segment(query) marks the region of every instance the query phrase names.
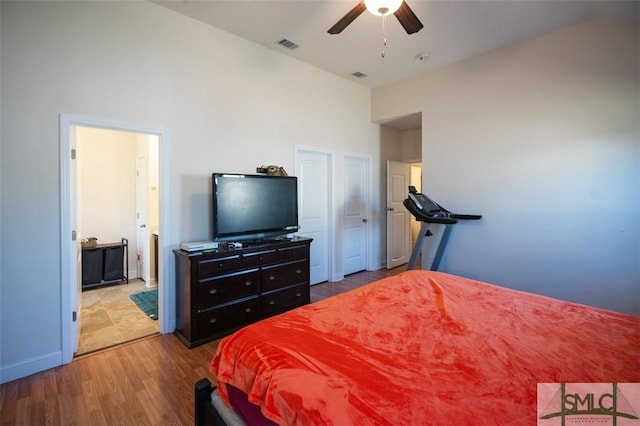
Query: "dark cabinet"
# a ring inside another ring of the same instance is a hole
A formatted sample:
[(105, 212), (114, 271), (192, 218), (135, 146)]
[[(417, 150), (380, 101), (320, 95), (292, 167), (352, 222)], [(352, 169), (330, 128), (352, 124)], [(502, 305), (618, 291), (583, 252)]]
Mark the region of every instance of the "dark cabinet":
[(226, 335), (255, 321), (310, 303), (309, 260), (311, 238), (297, 237), (291, 240), (267, 242), (260, 245), (239, 249), (219, 249), (214, 251), (200, 252), (174, 251), (176, 262), (176, 311), (177, 323), (175, 333), (182, 342), (190, 348)]
[(92, 247), (82, 247), (82, 288), (83, 290), (103, 285), (110, 284), (121, 281), (128, 282), (128, 240), (123, 237), (120, 243), (99, 244)]

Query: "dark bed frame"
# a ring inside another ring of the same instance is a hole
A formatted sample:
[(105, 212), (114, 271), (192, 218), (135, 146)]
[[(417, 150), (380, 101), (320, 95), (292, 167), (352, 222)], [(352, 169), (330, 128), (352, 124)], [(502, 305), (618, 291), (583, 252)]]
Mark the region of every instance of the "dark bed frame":
[(195, 387), (194, 410), (194, 422), (195, 426), (202, 426), (217, 425), (226, 426), (226, 423), (211, 403), (211, 394), (215, 388), (207, 378), (203, 378), (196, 382)]

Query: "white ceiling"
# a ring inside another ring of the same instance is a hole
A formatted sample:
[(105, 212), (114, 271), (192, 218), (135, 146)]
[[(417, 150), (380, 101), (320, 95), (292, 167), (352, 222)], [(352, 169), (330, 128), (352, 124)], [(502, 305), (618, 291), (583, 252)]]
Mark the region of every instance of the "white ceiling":
[[(153, 2), (264, 46), (357, 82), (367, 87), (374, 88), (505, 46), (563, 27), (598, 17), (638, 20), (639, 1), (535, 0), (406, 0), (425, 27), (417, 33), (408, 36), (394, 16), (388, 17), (386, 55), (382, 58), (383, 41), (380, 18), (366, 11), (340, 34), (331, 36), (326, 31), (360, 0), (300, 0), (290, 1), (268, 0), (159, 0)], [(276, 43), (283, 37), (294, 42), (300, 47), (290, 51)], [(426, 60), (416, 60), (415, 56), (423, 52), (431, 52)], [(368, 76), (362, 80), (350, 75), (360, 71)]]
[[(340, 34), (330, 35), (326, 31), (360, 1), (359, 0), (154, 0), (153, 2), (284, 54), (371, 88), (378, 87), (534, 37), (559, 28), (596, 18), (640, 20), (640, 0), (605, 1), (575, 0), (407, 0), (408, 4), (425, 26), (419, 33), (408, 35), (394, 16), (388, 17), (387, 26), (388, 43), (382, 58), (383, 42), (381, 18), (365, 11)], [(294, 42), (300, 47), (289, 50), (276, 43), (283, 38)], [(422, 52), (429, 52), (426, 60), (415, 59)], [(404, 123), (398, 128), (415, 126), (416, 117), (412, 122)], [(355, 72), (365, 73), (367, 77), (357, 78), (351, 75)]]

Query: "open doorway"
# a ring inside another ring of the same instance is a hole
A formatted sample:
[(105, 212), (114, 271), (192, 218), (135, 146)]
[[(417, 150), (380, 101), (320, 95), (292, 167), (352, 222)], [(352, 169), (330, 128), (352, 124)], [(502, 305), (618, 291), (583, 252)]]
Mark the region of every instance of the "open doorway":
[(81, 273), (81, 240), (78, 230), (81, 225), (78, 221), (78, 176), (77, 128), (85, 127), (116, 130), (156, 136), (158, 140), (158, 172), (159, 178), (157, 190), (159, 200), (158, 219), (157, 260), (158, 316), (158, 332), (165, 333), (171, 331), (173, 326), (172, 309), (173, 299), (166, 283), (168, 272), (168, 258), (171, 250), (165, 248), (166, 244), (168, 221), (168, 204), (165, 187), (168, 180), (167, 152), (169, 136), (168, 129), (65, 114), (61, 114), (59, 118), (60, 164), (60, 248), (61, 252), (60, 269), (60, 276), (62, 284), (61, 299), (62, 364), (71, 363), (78, 350), (80, 327), (80, 301), (82, 281)]
[(158, 333), (158, 298), (157, 243), (159, 224), (159, 147), (157, 135), (85, 126), (75, 126), (77, 169), (76, 177), (77, 199), (77, 236), (81, 243), (78, 277), (81, 282), (79, 296), (79, 334), (77, 356), (82, 355), (153, 334)]
[(408, 263), (410, 256), (419, 228), (416, 230), (415, 220), (402, 204), (408, 193), (408, 186), (412, 185), (421, 188), (422, 178), (422, 113), (418, 113), (383, 121), (381, 128), (381, 164), (382, 170), (386, 170), (386, 184), (384, 188), (386, 201), (385, 211), (386, 215), (386, 267), (390, 269)]

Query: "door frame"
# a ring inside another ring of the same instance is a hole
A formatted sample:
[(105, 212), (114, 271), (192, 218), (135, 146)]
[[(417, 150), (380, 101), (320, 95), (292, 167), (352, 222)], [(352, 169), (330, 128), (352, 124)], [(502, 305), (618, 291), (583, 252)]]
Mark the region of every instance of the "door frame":
[(77, 182), (72, 181), (71, 169), (72, 165), (71, 149), (76, 149), (75, 130), (77, 126), (98, 128), (136, 133), (157, 135), (159, 150), (159, 225), (158, 288), (159, 329), (160, 333), (171, 332), (170, 305), (170, 292), (168, 268), (170, 262), (165, 262), (166, 255), (163, 240), (168, 234), (168, 214), (169, 210), (168, 199), (168, 153), (169, 134), (168, 129), (66, 114), (59, 114), (60, 174), (60, 261), (61, 297), (61, 337), (62, 363), (66, 364), (72, 361), (75, 352), (79, 330), (78, 320), (74, 321), (74, 312), (79, 309), (78, 296), (77, 249), (77, 235), (72, 239), (72, 234), (77, 232), (77, 206), (73, 204), (77, 193)]

